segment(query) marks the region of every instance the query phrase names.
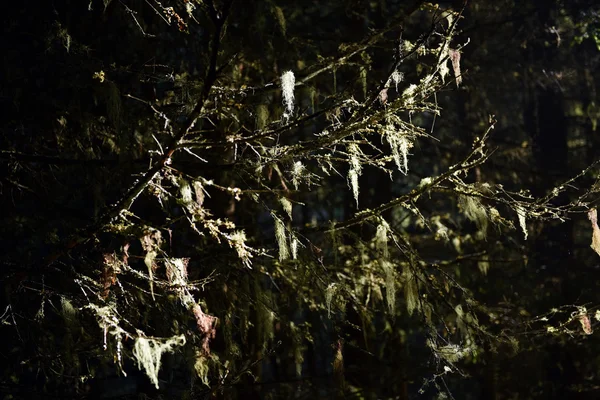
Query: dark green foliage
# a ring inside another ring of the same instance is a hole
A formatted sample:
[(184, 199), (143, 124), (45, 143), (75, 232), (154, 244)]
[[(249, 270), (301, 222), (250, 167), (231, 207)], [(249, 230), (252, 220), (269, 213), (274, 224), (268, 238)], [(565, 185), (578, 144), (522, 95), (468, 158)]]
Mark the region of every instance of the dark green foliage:
[(385, 1), (244, 1), (216, 0), (97, 2), (61, 0), (31, 7), (12, 2), (5, 11), (0, 96), (4, 116), (0, 138), (2, 275), (2, 390), (4, 398), (363, 398), (569, 398), (598, 390), (594, 328), (599, 319), (596, 283), (600, 232), (596, 219), (598, 160), (596, 96), (598, 11), (593, 3), (478, 1), (463, 4)]

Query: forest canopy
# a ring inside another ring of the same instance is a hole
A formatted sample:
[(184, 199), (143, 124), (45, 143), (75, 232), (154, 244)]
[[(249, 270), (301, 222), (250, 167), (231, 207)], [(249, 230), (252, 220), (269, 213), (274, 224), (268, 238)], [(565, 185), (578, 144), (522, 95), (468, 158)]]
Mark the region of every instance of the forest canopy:
[(600, 318), (597, 284), (600, 235), (597, 218), (600, 143), (597, 138), (598, 102), (595, 85), (600, 57), (600, 7), (591, 1), (458, 2), (219, 0), (56, 1), (32, 8), (12, 2), (5, 13), (0, 97), (5, 114), (0, 137), (0, 170), (3, 306), (1, 313), (3, 373), (0, 385), (4, 398), (400, 398), (567, 398), (592, 395), (600, 386), (595, 328)]

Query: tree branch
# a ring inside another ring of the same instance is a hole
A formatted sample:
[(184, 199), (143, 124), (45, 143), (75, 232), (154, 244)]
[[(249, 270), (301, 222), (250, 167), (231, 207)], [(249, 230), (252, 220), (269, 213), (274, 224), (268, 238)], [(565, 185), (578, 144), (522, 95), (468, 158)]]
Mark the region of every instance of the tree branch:
[(160, 172), (171, 163), (171, 158), (178, 149), (180, 143), (194, 126), (197, 121), (204, 113), (204, 108), (211, 90), (217, 79), (217, 63), (223, 29), (233, 0), (227, 0), (219, 13), (209, 1), (209, 14), (215, 27), (215, 31), (212, 40), (212, 45), (210, 61), (200, 96), (194, 108), (189, 114), (185, 123), (174, 136), (166, 148), (163, 156), (130, 187), (117, 203), (113, 205), (95, 222), (70, 238), (63, 244), (63, 248), (56, 253), (51, 254), (46, 260), (49, 264), (73, 248), (88, 241), (105, 226), (124, 211), (129, 209), (138, 197)]

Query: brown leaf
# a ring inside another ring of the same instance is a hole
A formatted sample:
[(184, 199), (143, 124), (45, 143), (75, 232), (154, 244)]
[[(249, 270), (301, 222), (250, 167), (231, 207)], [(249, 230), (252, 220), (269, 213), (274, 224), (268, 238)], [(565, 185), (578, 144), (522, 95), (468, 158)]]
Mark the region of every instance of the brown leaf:
[(209, 341), (215, 337), (216, 333), (216, 328), (217, 318), (208, 314), (204, 313), (200, 305), (195, 304), (192, 310), (194, 315), (196, 319), (197, 325), (199, 331), (204, 334), (202, 341), (202, 348), (205, 355), (211, 354), (210, 353)]
[(379, 94), (379, 99), (382, 105), (386, 105), (387, 104), (388, 96), (388, 88), (386, 87), (387, 88), (383, 88)]
[(335, 353), (333, 363), (333, 369), (334, 379), (337, 387), (339, 391), (343, 393), (345, 386), (344, 358), (343, 355), (343, 343), (342, 339), (338, 339), (337, 343), (334, 344), (335, 349)]
[(462, 81), (461, 71), (460, 66), (460, 60), (461, 56), (459, 50), (449, 49), (449, 55), (452, 65), (457, 87), (459, 86)]
[(587, 314), (582, 314), (579, 316), (579, 320), (582, 326), (583, 332), (587, 335), (593, 334), (593, 330), (591, 326), (591, 322)]
[(600, 254), (600, 228), (597, 222), (597, 211), (595, 208), (588, 211), (588, 217), (591, 222), (593, 231), (591, 247), (599, 256)]

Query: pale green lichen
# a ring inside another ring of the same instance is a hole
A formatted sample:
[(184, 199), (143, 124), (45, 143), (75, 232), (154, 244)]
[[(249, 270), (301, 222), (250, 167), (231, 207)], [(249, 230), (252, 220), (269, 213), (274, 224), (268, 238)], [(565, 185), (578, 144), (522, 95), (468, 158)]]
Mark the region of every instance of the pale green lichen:
[(287, 71), (281, 75), (281, 83), (283, 99), (283, 102), (286, 108), (284, 115), (284, 119), (289, 119), (293, 113), (294, 107), (294, 99), (295, 77), (293, 71)]
[(298, 250), (299, 242), (296, 236), (292, 234), (290, 238), (290, 248), (293, 261), (294, 260), (296, 260), (298, 256)]
[(467, 218), (476, 224), (477, 228), (481, 231), (484, 236), (486, 236), (489, 217), (486, 208), (482, 205), (480, 200), (475, 197), (467, 195), (460, 195), (459, 198), (459, 205), (462, 211)]
[(144, 259), (144, 262), (147, 268), (149, 280), (150, 289), (153, 300), (155, 300), (155, 297), (153, 283), (154, 282), (153, 273), (155, 266), (155, 260), (157, 255), (156, 251), (152, 250), (147, 252)]
[(392, 151), (392, 156), (397, 167), (400, 172), (406, 175), (408, 171), (408, 152), (413, 146), (413, 145), (408, 134), (396, 128), (392, 122), (386, 125), (383, 133)]
[(158, 375), (160, 369), (162, 354), (166, 352), (173, 352), (175, 347), (182, 347), (186, 342), (184, 334), (179, 336), (175, 336), (162, 341), (156, 339), (143, 337), (141, 336), (137, 338), (134, 345), (133, 354), (138, 364), (138, 368), (142, 369), (143, 368), (151, 382), (154, 384), (157, 389), (159, 388)]
[(380, 223), (377, 228), (375, 239), (376, 248), (379, 252), (381, 257), (385, 260), (389, 259), (388, 240), (388, 232), (390, 228), (386, 221), (382, 219)]
[(292, 219), (292, 208), (293, 210), (292, 204), (287, 198), (283, 197), (282, 196), (279, 200), (281, 204), (283, 209), (287, 214), (289, 217), (291, 221)]
[(418, 286), (415, 277), (410, 274), (407, 279), (404, 285), (404, 295), (408, 314), (412, 315), (417, 308), (418, 310)]
[(516, 206), (517, 217), (518, 215), (519, 224), (524, 235), (524, 239), (527, 240), (528, 234), (526, 223), (526, 213), (523, 207), (518, 206), (517, 208)]
[(288, 246), (287, 241), (286, 229), (283, 221), (274, 214), (271, 214), (274, 220), (275, 226), (275, 238), (278, 246), (279, 254), (279, 260), (283, 261), (289, 258), (289, 250)]
[(196, 360), (194, 366), (197, 375), (200, 379), (203, 384), (210, 387), (210, 384), (208, 376), (209, 370), (210, 372), (209, 358), (200, 352), (196, 353)]
[(325, 291), (325, 299), (328, 316), (328, 318), (331, 318), (331, 308), (333, 297), (337, 289), (337, 285), (334, 283), (330, 283), (327, 287)]
[(225, 235), (228, 240), (229, 245), (235, 249), (239, 258), (242, 262), (247, 268), (251, 268), (252, 261), (251, 260), (253, 256), (251, 249), (246, 243), (247, 238), (244, 231), (236, 231), (229, 235)]
[(357, 144), (352, 143), (348, 145), (348, 148), (350, 167), (348, 175), (348, 180), (352, 190), (354, 198), (358, 208), (359, 186), (358, 179), (362, 172), (362, 165), (358, 157), (362, 154), (362, 152)]
[(396, 298), (396, 275), (394, 265), (390, 262), (386, 260), (380, 260), (380, 264), (383, 270), (385, 277), (386, 300), (388, 305), (388, 309), (390, 314), (394, 314), (395, 310)]
[(489, 256), (486, 254), (482, 256), (481, 257), (477, 264), (479, 269), (482, 274), (482, 275), (486, 276), (490, 267), (490, 263)]

